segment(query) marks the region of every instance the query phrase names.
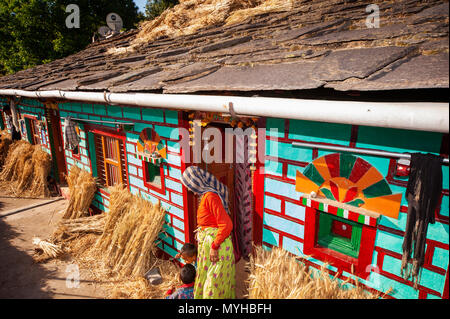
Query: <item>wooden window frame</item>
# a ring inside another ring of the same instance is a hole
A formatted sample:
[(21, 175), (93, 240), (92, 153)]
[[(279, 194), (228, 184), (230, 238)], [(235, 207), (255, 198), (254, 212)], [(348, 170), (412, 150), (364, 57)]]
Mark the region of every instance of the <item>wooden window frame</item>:
[[(345, 271), (366, 279), (370, 272), (375, 245), (376, 231), (376, 227), (361, 224), (361, 235), (360, 240), (359, 253), (357, 257), (353, 257), (325, 246), (318, 244), (320, 220), (320, 215), (326, 213), (311, 207), (306, 207), (305, 212), (305, 232), (303, 252), (306, 255), (311, 256), (319, 260), (330, 263), (333, 266), (337, 267), (339, 271)], [(353, 223), (349, 220), (345, 220), (348, 224)]]
[(165, 188), (165, 178), (164, 167), (163, 163), (159, 164), (160, 171), (161, 187), (159, 187), (155, 185), (150, 182), (148, 182), (149, 178), (148, 168), (147, 168), (149, 163), (145, 161), (142, 161), (143, 174), (143, 178), (144, 186), (154, 191), (164, 195), (166, 191)]
[[(23, 116), (27, 130), (27, 137), (32, 145), (42, 145), (42, 139), (40, 135), (41, 134), (36, 134), (35, 130), (38, 129), (37, 125), (38, 118), (35, 116), (24, 114)], [(28, 129), (30, 130), (28, 133)], [(40, 133), (40, 128), (39, 131)], [(31, 142), (30, 140), (31, 137)]]
[[(91, 163), (91, 169), (93, 172), (92, 161), (92, 156), (96, 156), (99, 154), (103, 157), (103, 161), (105, 176), (105, 183), (104, 187), (109, 187), (113, 185), (108, 185), (109, 182), (107, 169), (106, 164), (115, 165), (117, 164), (106, 158), (106, 153), (104, 145), (104, 137), (109, 137), (118, 140), (122, 141), (122, 148), (118, 142), (117, 145), (117, 151), (119, 155), (119, 167), (121, 168), (120, 181), (125, 187), (129, 188), (128, 164), (127, 162), (126, 139), (125, 133), (116, 131), (112, 128), (102, 126), (98, 125), (90, 124), (84, 126), (86, 134), (92, 133), (101, 137), (102, 137), (102, 150), (94, 150), (97, 152), (94, 154), (89, 154)], [(124, 159), (122, 163), (121, 155), (123, 155)], [(97, 163), (97, 175), (98, 173), (98, 167), (99, 163)], [(125, 167), (122, 171), (122, 164)]]

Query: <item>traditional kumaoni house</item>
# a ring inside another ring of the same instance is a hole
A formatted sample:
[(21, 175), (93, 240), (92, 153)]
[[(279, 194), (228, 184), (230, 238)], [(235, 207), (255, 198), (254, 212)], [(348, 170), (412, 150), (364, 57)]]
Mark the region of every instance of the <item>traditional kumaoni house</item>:
[[(190, 195), (180, 181), (183, 172), (189, 165), (198, 165), (210, 171), (229, 187), (236, 235), (242, 256), (249, 255), (252, 244), (283, 248), (312, 267), (319, 267), (327, 261), (330, 275), (338, 273), (340, 279), (357, 278), (368, 291), (385, 291), (393, 287), (392, 298), (449, 298), (449, 180), (448, 59), (448, 1), (372, 1), (319, 0), (309, 1), (267, 1), (266, 7), (240, 8), (235, 1), (216, 1), (221, 7), (211, 8), (213, 1), (183, 1), (152, 24), (92, 44), (77, 54), (0, 78), (0, 102), (4, 108), (16, 108), (22, 127), (22, 138), (42, 146), (53, 158), (53, 175), (61, 184), (73, 164), (93, 174), (104, 187), (97, 191), (91, 207), (98, 211), (108, 211), (108, 187), (122, 182), (131, 192), (154, 202), (159, 201), (167, 211), (159, 248), (167, 255), (175, 256), (183, 244), (194, 240), (197, 199)], [(406, 236), (409, 205), (406, 193), (413, 153), (430, 153), (441, 157), (442, 187), (437, 190), (438, 204), (424, 239), (423, 265), (417, 282), (402, 275), (403, 240)], [(63, 133), (68, 120), (75, 124), (80, 140), (77, 148), (65, 149)], [(204, 25), (167, 25), (167, 20), (197, 23), (201, 17)], [(3, 111), (0, 126), (7, 129), (6, 115)], [(230, 128), (238, 137), (225, 141)], [(175, 20), (183, 13), (189, 18)]]

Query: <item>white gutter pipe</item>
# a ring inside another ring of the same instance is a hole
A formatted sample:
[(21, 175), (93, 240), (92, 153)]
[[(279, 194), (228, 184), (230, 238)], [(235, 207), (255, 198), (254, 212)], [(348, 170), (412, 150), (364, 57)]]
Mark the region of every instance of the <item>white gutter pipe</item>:
[(216, 96), (171, 94), (87, 92), (77, 91), (29, 91), (10, 89), (0, 89), (0, 95), (19, 96), (34, 98), (48, 98), (63, 99), (96, 103), (102, 103), (149, 107), (192, 110), (237, 114), (242, 115), (294, 119), (312, 121), (369, 126), (445, 133), (449, 133), (449, 103), (413, 102), (362, 102), (348, 101), (314, 100), (283, 98)]
[[(411, 154), (406, 153), (392, 152), (376, 150), (356, 148), (343, 146), (326, 145), (315, 143), (292, 142), (293, 147), (294, 146), (312, 148), (342, 152), (347, 152), (366, 155), (395, 158), (411, 160)], [(442, 158), (442, 163), (449, 165), (449, 158)]]

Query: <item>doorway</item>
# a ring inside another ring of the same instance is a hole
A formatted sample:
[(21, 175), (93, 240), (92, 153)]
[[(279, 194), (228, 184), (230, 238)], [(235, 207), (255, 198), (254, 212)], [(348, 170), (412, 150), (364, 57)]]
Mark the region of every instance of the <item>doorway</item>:
[(45, 115), (47, 123), (47, 127), (52, 156), (52, 163), (54, 174), (55, 180), (61, 184), (65, 184), (66, 182), (67, 169), (65, 159), (63, 139), (59, 110), (54, 108), (58, 106), (56, 103), (54, 107), (52, 103), (49, 109), (50, 105), (46, 105), (45, 111)]
[[(201, 127), (201, 136), (205, 138), (204, 133), (207, 128), (212, 128), (217, 129), (216, 132), (220, 132), (220, 137), (216, 135), (211, 135), (209, 139), (201, 138), (201, 144), (202, 156), (201, 163), (193, 164), (213, 174), (221, 183), (228, 187), (229, 197), (229, 208), (233, 225), (233, 233), (234, 239), (241, 255), (246, 256), (251, 252), (252, 242), (252, 229), (253, 213), (252, 200), (253, 196), (252, 189), (252, 176), (250, 168), (250, 164), (246, 161), (237, 164), (236, 157), (237, 159), (236, 148), (243, 149), (243, 155), (247, 155), (248, 151), (248, 138), (239, 139), (225, 130), (232, 127), (228, 124), (224, 124), (219, 122), (212, 122), (206, 127)], [(190, 228), (189, 240), (193, 243), (195, 242), (194, 230), (197, 228), (197, 211), (201, 200), (201, 196), (197, 196), (188, 191), (189, 222)], [(215, 143), (214, 138), (221, 138), (221, 143)], [(208, 160), (208, 156), (215, 159), (214, 161)], [(220, 150), (216, 148), (218, 144), (222, 147)], [(249, 157), (243, 156), (244, 160)], [(226, 141), (227, 137), (229, 140), (228, 144)], [(211, 150), (207, 148), (212, 146)]]

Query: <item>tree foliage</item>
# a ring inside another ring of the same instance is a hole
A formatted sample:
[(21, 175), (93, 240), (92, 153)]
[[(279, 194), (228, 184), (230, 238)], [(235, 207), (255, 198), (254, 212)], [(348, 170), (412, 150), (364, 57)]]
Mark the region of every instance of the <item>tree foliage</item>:
[[(124, 23), (124, 29), (134, 28), (138, 22), (138, 9), (132, 0), (0, 0), (0, 74), (12, 73), (73, 54), (85, 48), (91, 41), (93, 35), (101, 25), (106, 25), (106, 17), (108, 13), (114, 12), (120, 15)], [(66, 19), (71, 13), (66, 11), (66, 7), (70, 4), (77, 4), (80, 10), (80, 28), (67, 28)]]
[(146, 6), (145, 12), (148, 19), (154, 19), (167, 9), (174, 6), (180, 2), (177, 0), (148, 0)]

